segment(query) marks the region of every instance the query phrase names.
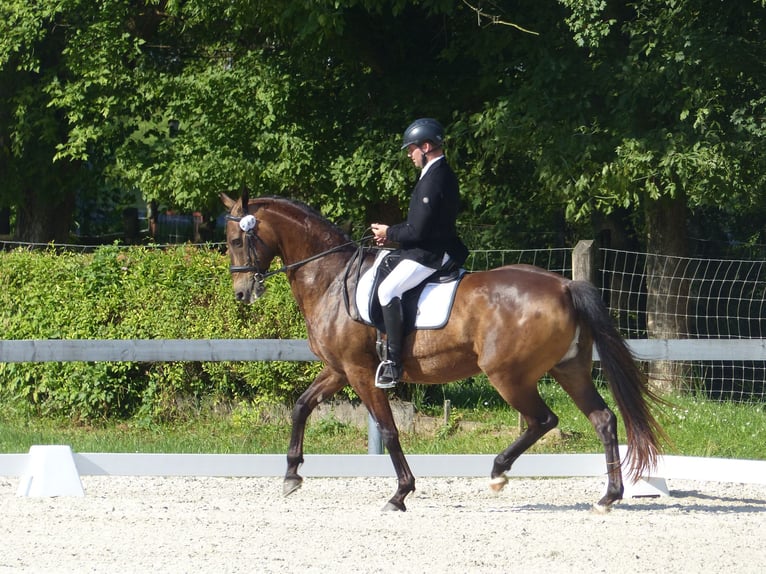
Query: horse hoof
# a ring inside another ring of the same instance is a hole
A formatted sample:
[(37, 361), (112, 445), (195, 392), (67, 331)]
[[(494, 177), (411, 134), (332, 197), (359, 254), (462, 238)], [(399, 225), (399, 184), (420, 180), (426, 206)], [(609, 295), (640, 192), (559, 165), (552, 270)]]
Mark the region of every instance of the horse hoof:
[(604, 515), (610, 512), (611, 508), (610, 506), (605, 505), (598, 503), (594, 503), (591, 509), (593, 513), (601, 515)]
[(406, 508), (404, 504), (398, 505), (390, 501), (381, 509), (385, 512), (392, 511), (397, 511), (402, 512), (406, 511)]
[(500, 476), (493, 478), (490, 482), (489, 486), (492, 491), (496, 493), (500, 492), (506, 485), (509, 481), (508, 477), (504, 474), (500, 475)]
[(298, 490), (302, 485), (302, 478), (291, 478), (289, 479), (285, 479), (283, 486), (283, 496), (286, 497)]
[(611, 495), (607, 493), (595, 504), (593, 506), (594, 511), (600, 514), (604, 514), (610, 511), (615, 503), (617, 503), (621, 500), (621, 496)]
[(597, 502), (599, 503), (594, 503), (591, 509), (594, 514), (604, 515), (610, 512), (612, 508), (612, 504), (606, 504), (601, 501)]

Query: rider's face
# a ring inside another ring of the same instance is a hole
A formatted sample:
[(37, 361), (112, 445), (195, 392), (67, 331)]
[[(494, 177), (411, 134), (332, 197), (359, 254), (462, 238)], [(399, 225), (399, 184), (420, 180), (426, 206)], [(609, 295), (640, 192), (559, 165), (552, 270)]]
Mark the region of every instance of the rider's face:
[(425, 165), (427, 163), (426, 154), (428, 150), (429, 143), (425, 142), (421, 147), (415, 144), (410, 144), (407, 148), (407, 156), (411, 159), (415, 166), (422, 169)]

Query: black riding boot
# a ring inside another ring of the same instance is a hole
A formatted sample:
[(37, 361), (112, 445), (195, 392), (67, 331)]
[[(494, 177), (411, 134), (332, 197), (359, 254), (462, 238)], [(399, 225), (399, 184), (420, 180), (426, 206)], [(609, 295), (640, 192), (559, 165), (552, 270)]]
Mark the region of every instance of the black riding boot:
[(388, 360), (381, 363), (376, 378), (376, 386), (380, 388), (393, 388), (402, 376), (402, 363), (401, 359), (403, 332), (403, 312), (400, 298), (394, 298), (386, 305), (381, 307), (387, 338)]

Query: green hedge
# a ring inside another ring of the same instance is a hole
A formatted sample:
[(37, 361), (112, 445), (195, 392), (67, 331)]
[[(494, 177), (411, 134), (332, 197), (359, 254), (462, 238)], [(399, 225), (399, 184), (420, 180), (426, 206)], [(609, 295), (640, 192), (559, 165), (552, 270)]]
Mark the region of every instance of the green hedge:
[[(238, 304), (234, 299), (227, 258), (216, 249), (183, 245), (165, 250), (148, 247), (125, 248), (116, 246), (103, 247), (90, 254), (61, 253), (52, 248), (45, 251), (18, 250), (0, 253), (0, 326), (3, 339), (149, 339), (306, 338), (305, 326), (283, 274), (269, 279), (266, 295), (252, 306)], [(187, 362), (149, 363), (0, 363), (0, 399), (8, 406), (26, 408), (38, 414), (89, 420), (137, 417), (152, 421), (173, 419), (199, 405), (248, 401), (270, 403), (291, 401), (311, 382), (321, 366), (317, 363), (279, 362), (225, 363)]]

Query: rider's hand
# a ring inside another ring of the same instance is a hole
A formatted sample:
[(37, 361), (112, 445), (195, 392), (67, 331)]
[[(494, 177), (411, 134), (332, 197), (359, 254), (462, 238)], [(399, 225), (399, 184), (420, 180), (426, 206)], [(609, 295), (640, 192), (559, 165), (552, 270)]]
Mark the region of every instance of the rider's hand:
[(371, 224), (371, 227), (376, 245), (384, 245), (387, 241), (387, 230), (389, 226), (384, 224), (375, 223)]

